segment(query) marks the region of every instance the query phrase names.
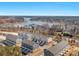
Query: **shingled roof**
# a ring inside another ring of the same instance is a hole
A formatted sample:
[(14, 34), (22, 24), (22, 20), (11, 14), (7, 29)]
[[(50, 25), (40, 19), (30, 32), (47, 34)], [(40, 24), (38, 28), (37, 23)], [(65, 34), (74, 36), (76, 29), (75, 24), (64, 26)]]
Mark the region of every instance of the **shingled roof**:
[(64, 49), (68, 44), (68, 42), (64, 40), (61, 41), (61, 42), (54, 46), (47, 49), (49, 51), (54, 55), (55, 55)]

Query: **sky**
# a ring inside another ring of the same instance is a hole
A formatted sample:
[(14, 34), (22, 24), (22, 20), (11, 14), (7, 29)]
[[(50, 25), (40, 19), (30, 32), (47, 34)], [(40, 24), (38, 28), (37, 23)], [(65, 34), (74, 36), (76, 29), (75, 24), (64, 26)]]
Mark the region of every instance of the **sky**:
[(79, 16), (79, 2), (0, 2), (0, 15), (15, 15), (28, 16)]

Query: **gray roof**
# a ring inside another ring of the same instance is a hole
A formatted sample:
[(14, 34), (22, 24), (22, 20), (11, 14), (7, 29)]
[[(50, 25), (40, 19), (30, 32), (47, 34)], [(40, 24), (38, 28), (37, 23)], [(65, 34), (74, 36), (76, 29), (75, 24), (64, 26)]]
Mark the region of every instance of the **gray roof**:
[(64, 40), (61, 41), (61, 42), (56, 45), (52, 47), (48, 48), (49, 51), (55, 55), (64, 49), (68, 44), (68, 42)]
[(7, 34), (6, 37), (6, 39), (9, 39), (13, 41), (16, 41), (17, 37), (16, 35)]

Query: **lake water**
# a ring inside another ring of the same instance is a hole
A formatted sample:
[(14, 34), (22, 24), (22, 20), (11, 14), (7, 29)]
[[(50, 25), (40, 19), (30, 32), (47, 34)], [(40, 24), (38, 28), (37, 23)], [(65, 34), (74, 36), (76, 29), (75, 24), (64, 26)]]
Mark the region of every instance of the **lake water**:
[(30, 21), (30, 19), (28, 18), (24, 18), (25, 21), (21, 24), (25, 25), (34, 24), (38, 25), (42, 25), (47, 24), (51, 27), (53, 25), (58, 25), (61, 24), (57, 22), (53, 22), (51, 23), (52, 22), (48, 22), (36, 21)]

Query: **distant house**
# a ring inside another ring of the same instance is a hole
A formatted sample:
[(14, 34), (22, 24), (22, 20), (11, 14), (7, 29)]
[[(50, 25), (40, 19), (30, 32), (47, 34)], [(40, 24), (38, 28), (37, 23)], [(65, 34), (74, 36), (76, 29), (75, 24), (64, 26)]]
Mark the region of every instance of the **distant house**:
[(61, 41), (61, 42), (54, 46), (47, 49), (44, 49), (44, 55), (47, 56), (54, 56), (58, 54), (56, 53), (58, 53), (64, 49), (68, 44), (68, 42), (64, 40)]

